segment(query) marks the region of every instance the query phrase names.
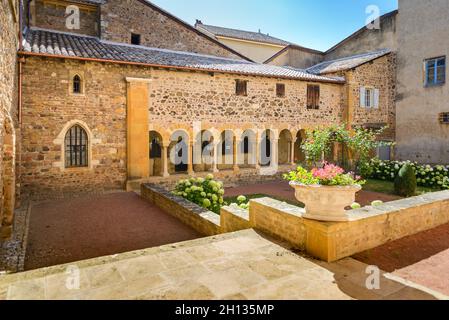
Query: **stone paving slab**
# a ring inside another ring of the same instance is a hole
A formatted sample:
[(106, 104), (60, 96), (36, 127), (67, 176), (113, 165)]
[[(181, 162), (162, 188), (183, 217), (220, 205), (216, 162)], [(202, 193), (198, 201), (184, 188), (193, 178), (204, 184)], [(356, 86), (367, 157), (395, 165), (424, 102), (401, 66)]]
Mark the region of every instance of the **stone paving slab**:
[(67, 290), (67, 283), (71, 284), (67, 267), (71, 265), (64, 265), (15, 274), (0, 276), (0, 299), (79, 299), (83, 300), (96, 299), (251, 299), (323, 299), (328, 300), (408, 298), (433, 298), (433, 297), (388, 279), (383, 279), (381, 290), (372, 292), (365, 288), (365, 264), (351, 259), (347, 259), (331, 264), (316, 261), (291, 251), (285, 246), (253, 230), (243, 231), (117, 255), (82, 261), (72, 264), (79, 268), (79, 290)]

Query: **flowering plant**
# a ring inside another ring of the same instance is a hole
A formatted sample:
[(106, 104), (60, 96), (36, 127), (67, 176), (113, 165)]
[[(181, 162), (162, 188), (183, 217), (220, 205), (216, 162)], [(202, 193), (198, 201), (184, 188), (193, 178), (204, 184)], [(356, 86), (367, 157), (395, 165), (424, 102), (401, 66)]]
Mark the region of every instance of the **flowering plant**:
[(284, 175), (284, 179), (290, 181), (299, 183), (305, 185), (314, 185), (337, 186), (342, 186), (363, 185), (366, 181), (362, 181), (360, 177), (351, 172), (347, 173), (341, 168), (333, 164), (324, 163), (326, 164), (321, 168), (315, 168), (310, 171), (307, 170), (302, 167), (298, 167), (296, 171), (293, 171), (288, 174)]
[(210, 174), (205, 178), (192, 178), (178, 181), (173, 194), (184, 198), (198, 205), (215, 213), (219, 214), (221, 206), (225, 204), (223, 198), (224, 193), (223, 182), (214, 180), (214, 176)]

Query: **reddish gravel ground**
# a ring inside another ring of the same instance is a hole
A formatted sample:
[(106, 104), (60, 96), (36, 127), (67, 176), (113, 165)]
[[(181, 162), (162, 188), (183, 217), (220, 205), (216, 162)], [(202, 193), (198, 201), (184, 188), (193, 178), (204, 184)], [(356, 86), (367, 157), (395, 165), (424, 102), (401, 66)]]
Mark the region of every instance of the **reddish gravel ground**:
[(29, 233), (25, 261), (25, 269), (28, 270), (130, 251), (142, 249), (199, 238), (202, 236), (175, 218), (147, 202), (134, 193), (116, 193), (90, 198), (55, 201), (36, 205), (32, 208), (29, 225)]
[[(225, 197), (232, 197), (241, 195), (262, 194), (275, 197), (281, 199), (288, 201), (296, 201), (294, 189), (289, 186), (288, 182), (282, 181), (277, 182), (267, 183), (230, 188), (226, 189)], [(364, 191), (360, 191), (356, 196), (356, 201), (363, 206), (369, 205), (376, 200), (380, 200), (386, 202), (393, 201), (401, 198), (396, 196), (380, 193)]]
[(398, 240), (368, 251), (358, 254), (354, 258), (365, 263), (378, 266), (381, 269), (403, 278), (434, 290), (449, 296), (449, 223), (431, 230), (423, 232)]

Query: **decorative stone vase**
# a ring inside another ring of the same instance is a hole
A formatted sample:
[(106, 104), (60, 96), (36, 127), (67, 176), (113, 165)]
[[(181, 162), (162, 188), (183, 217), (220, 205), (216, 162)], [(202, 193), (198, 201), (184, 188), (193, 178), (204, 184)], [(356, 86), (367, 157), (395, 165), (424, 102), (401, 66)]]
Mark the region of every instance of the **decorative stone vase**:
[(306, 214), (302, 217), (309, 219), (321, 221), (338, 222), (348, 221), (349, 219), (345, 208), (349, 206), (355, 202), (355, 194), (362, 189), (360, 185), (348, 186), (333, 186), (311, 185), (305, 185), (294, 182), (289, 183), (295, 190), (295, 196), (297, 200), (305, 204)]

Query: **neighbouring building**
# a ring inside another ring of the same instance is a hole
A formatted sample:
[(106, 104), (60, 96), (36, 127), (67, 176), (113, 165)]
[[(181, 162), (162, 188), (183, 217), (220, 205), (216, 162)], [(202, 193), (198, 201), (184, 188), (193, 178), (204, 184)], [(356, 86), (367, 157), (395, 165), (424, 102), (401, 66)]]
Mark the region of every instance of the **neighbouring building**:
[[(10, 228), (15, 191), (23, 199), (44, 199), (135, 187), (144, 181), (170, 185), (188, 175), (202, 176), (212, 171), (225, 182), (271, 179), (279, 172), (290, 170), (297, 162), (304, 159), (300, 146), (306, 129), (341, 124), (378, 128), (385, 125), (391, 127), (382, 139), (395, 140), (395, 80), (396, 56), (394, 48), (365, 47), (366, 52), (326, 60), (325, 53), (279, 41), (277, 52), (258, 48), (276, 46), (269, 35), (233, 36), (246, 43), (257, 44), (257, 48), (247, 53), (223, 38), (231, 38), (205, 25), (193, 27), (146, 0), (51, 0), (11, 1), (3, 2), (0, 23), (6, 31), (0, 42), (8, 54), (1, 56), (2, 81), (0, 85), (2, 109), (2, 144), (0, 165), (2, 170), (2, 226)], [(212, 162), (195, 159), (198, 150), (211, 156)], [(74, 28), (67, 20), (73, 18), (73, 13), (80, 16), (80, 24)], [(175, 153), (183, 159), (175, 165), (169, 158)], [(270, 161), (261, 161), (263, 151)], [(23, 33), (18, 33), (20, 21)]]
[(259, 63), (263, 63), (270, 58), (291, 44), (288, 42), (260, 32), (254, 32), (234, 29), (215, 26), (203, 24), (200, 20), (197, 20), (195, 27), (202, 32), (209, 35), (217, 40), (247, 57), (253, 61)]
[(445, 0), (420, 1), (415, 0), (399, 0), (398, 28), (397, 99), (397, 156), (401, 159), (408, 159), (417, 161), (421, 163), (449, 163), (449, 92), (446, 78), (447, 58), (449, 54), (449, 1)]

